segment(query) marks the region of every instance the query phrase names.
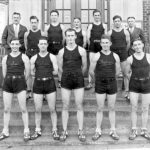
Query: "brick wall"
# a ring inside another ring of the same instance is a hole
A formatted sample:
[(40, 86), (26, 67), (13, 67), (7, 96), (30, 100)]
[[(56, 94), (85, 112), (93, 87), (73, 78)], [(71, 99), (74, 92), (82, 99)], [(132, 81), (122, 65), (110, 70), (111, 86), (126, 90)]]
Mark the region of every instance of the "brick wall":
[(150, 20), (148, 19), (150, 14), (150, 0), (143, 0), (143, 28), (145, 35), (145, 36), (148, 42), (149, 40), (150, 42), (149, 35), (150, 37), (149, 32), (149, 22)]

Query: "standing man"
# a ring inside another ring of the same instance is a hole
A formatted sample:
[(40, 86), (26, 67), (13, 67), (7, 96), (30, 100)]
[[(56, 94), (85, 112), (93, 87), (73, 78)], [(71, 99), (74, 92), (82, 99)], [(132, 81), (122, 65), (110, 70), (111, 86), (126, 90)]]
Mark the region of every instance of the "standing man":
[(63, 130), (62, 134), (60, 138), (61, 141), (65, 141), (68, 135), (67, 128), (69, 114), (68, 113), (69, 106), (71, 93), (71, 90), (74, 90), (75, 102), (77, 106), (77, 119), (79, 127), (78, 132), (78, 137), (80, 141), (84, 142), (86, 139), (85, 135), (83, 133), (83, 120), (84, 116), (83, 107), (84, 87), (84, 79), (83, 74), (85, 73), (87, 66), (86, 50), (79, 46), (75, 43), (76, 36), (76, 32), (74, 29), (68, 28), (65, 33), (67, 46), (60, 50), (58, 57), (60, 76), (61, 74), (61, 91), (63, 104), (62, 117)]
[[(95, 53), (98, 53), (96, 52), (101, 51), (100, 40), (102, 35), (107, 32), (106, 30), (106, 26), (105, 24), (101, 22), (101, 12), (98, 10), (94, 10), (93, 13), (94, 22), (91, 24), (89, 26), (87, 30), (87, 39), (89, 47), (89, 56), (90, 64)], [(86, 87), (85, 89), (88, 90), (92, 88), (93, 86), (91, 82), (91, 78), (89, 74), (89, 83)]]
[(130, 46), (130, 36), (128, 31), (124, 29), (123, 28), (121, 22), (122, 24), (122, 18), (119, 16), (117, 15), (113, 17), (113, 21), (114, 25), (113, 29), (108, 32), (108, 34), (111, 38), (112, 45), (111, 46), (111, 51), (112, 51), (119, 55), (120, 60), (121, 64), (121, 69), (123, 74), (125, 90), (125, 97), (128, 101), (129, 100), (128, 91), (129, 91), (128, 87), (129, 85), (129, 81), (125, 73), (126, 65), (126, 60), (128, 56), (128, 50)]
[[(63, 25), (59, 23), (59, 12), (56, 10), (52, 10), (50, 13), (50, 19), (51, 23), (47, 26), (46, 25), (45, 32), (46, 36), (47, 34), (48, 40), (48, 52), (49, 52), (57, 56), (60, 49), (62, 49), (64, 44), (64, 30), (65, 30)], [(58, 87), (60, 88), (61, 86), (60, 81), (60, 77), (58, 73), (59, 80), (58, 81)]]
[(127, 20), (128, 25), (128, 29), (127, 30), (129, 31), (130, 35), (130, 47), (128, 53), (129, 56), (133, 54), (134, 52), (134, 50), (132, 48), (132, 44), (131, 44), (134, 40), (139, 38), (140, 39), (142, 40), (145, 45), (145, 41), (146, 42), (143, 31), (141, 28), (136, 27), (135, 22), (135, 17), (128, 17)]
[(74, 23), (73, 21), (74, 27), (73, 29), (75, 29), (77, 37), (75, 41), (77, 45), (78, 45), (85, 48), (86, 46), (86, 32), (82, 30), (81, 25), (81, 19), (79, 18), (74, 18)]
[[(25, 33), (24, 37), (24, 41), (26, 50), (26, 54), (29, 58), (30, 60), (31, 58), (31, 57), (38, 53), (39, 53), (39, 49), (38, 45), (39, 39), (40, 39), (42, 34), (44, 34), (38, 27), (39, 23), (39, 19), (35, 16), (31, 16), (30, 19), (31, 29)], [(30, 99), (32, 96), (32, 90), (33, 80), (31, 75), (30, 75), (28, 80), (27, 81), (27, 90), (28, 94), (27, 99)]]
[(36, 125), (35, 132), (31, 137), (32, 140), (34, 140), (41, 136), (41, 126), (40, 128), (41, 120), (41, 113), (43, 101), (43, 95), (45, 95), (47, 100), (51, 115), (52, 125), (52, 135), (54, 140), (58, 140), (59, 138), (59, 136), (57, 132), (57, 117), (55, 105), (56, 101), (56, 89), (55, 82), (53, 76), (54, 74), (55, 76), (58, 72), (57, 60), (55, 56), (52, 54), (47, 52), (48, 43), (46, 38), (45, 37), (41, 37), (39, 40), (38, 46), (40, 51), (38, 54), (34, 55), (31, 59), (31, 73), (35, 78), (33, 86), (33, 94), (35, 106), (35, 123)]
[(4, 127), (2, 132), (0, 136), (0, 140), (2, 140), (8, 137), (9, 137), (9, 123), (10, 117), (11, 105), (14, 93), (18, 94), (17, 95), (18, 101), (21, 109), (23, 122), (24, 126), (24, 140), (27, 141), (30, 139), (30, 134), (28, 124), (28, 114), (26, 104), (26, 81), (28, 78), (30, 70), (30, 66), (28, 57), (20, 52), (19, 53), (19, 48), (21, 45), (18, 39), (13, 39), (10, 42), (11, 53), (5, 56), (2, 61), (2, 70), (4, 79), (3, 90), (4, 111)]
[(132, 47), (135, 52), (134, 54), (127, 58), (127, 75), (130, 80), (129, 86), (130, 96), (130, 100), (132, 109), (131, 113), (132, 129), (130, 134), (129, 137), (130, 140), (134, 140), (137, 136), (137, 114), (138, 104), (139, 94), (141, 94), (142, 102), (142, 121), (141, 136), (142, 136), (147, 139), (150, 140), (150, 135), (147, 130), (148, 115), (150, 100), (150, 54), (145, 53), (143, 52), (144, 46), (144, 44), (142, 40), (141, 39), (137, 39), (133, 41), (133, 45)]
[(6, 26), (3, 32), (2, 37), (2, 44), (4, 47), (6, 51), (6, 54), (9, 54), (11, 51), (10, 45), (10, 41), (15, 38), (18, 38), (20, 42), (20, 45), (21, 43), (19, 50), (21, 51), (19, 52), (25, 53), (24, 39), (24, 35), (27, 30), (28, 29), (24, 26), (20, 24), (21, 17), (20, 13), (16, 12), (14, 12), (12, 16), (13, 23), (9, 25)]
[(93, 80), (94, 78), (95, 80), (95, 86), (96, 98), (98, 106), (98, 109), (96, 117), (96, 130), (95, 134), (92, 138), (94, 141), (99, 139), (101, 136), (101, 125), (103, 117), (104, 101), (105, 103), (106, 95), (108, 100), (109, 115), (110, 125), (111, 123), (110, 136), (115, 140), (119, 140), (119, 137), (116, 132), (115, 125), (115, 107), (117, 88), (117, 84), (116, 77), (119, 75), (120, 71), (120, 60), (118, 55), (110, 51), (111, 41), (110, 42), (110, 37), (106, 35), (103, 35), (101, 39), (101, 44), (102, 50), (99, 52), (95, 53), (94, 57), (91, 62), (89, 72)]

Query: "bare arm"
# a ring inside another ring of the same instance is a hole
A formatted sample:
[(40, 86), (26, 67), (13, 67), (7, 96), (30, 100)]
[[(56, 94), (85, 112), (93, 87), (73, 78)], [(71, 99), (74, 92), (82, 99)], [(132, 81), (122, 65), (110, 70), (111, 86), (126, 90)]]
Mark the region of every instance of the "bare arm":
[(131, 67), (131, 65), (133, 61), (133, 57), (131, 56), (127, 58), (127, 62), (126, 69), (125, 73), (128, 78), (128, 80), (130, 80), (131, 72), (132, 72)]
[(100, 55), (99, 51), (98, 53), (96, 53), (91, 61), (89, 69), (89, 73), (93, 80), (94, 80), (95, 74), (96, 73), (94, 73), (97, 62), (100, 56)]
[(118, 77), (120, 73), (121, 69), (120, 63), (120, 59), (118, 55), (114, 53), (113, 54), (116, 61), (115, 67), (116, 65), (116, 77)]
[(86, 38), (86, 34), (85, 31), (82, 31), (83, 39), (83, 46), (85, 49), (87, 40)]
[(4, 78), (5, 78), (7, 71), (7, 64), (6, 63), (7, 59), (7, 55), (3, 57), (5, 58), (2, 59), (2, 73)]
[(44, 36), (48, 37), (48, 30), (50, 26), (51, 25), (47, 25), (44, 30)]
[(90, 24), (87, 30), (87, 41), (90, 46), (90, 44), (91, 31), (93, 25), (91, 24)]
[(112, 30), (109, 30), (107, 34), (107, 35), (111, 37), (112, 33)]
[(27, 43), (28, 45), (27, 41), (27, 37), (29, 33), (30, 32), (25, 32), (24, 37), (24, 43), (26, 51), (27, 49)]
[(37, 55), (35, 55), (31, 58), (30, 62), (31, 66), (31, 74), (34, 78), (35, 74), (35, 62), (37, 58)]
[(64, 48), (60, 50), (58, 54), (58, 60), (57, 58), (58, 62), (58, 72), (60, 76), (60, 78), (61, 78), (63, 70), (63, 60)]
[(63, 46), (65, 42), (65, 29), (64, 25), (60, 24), (60, 26), (62, 30), (63, 42)]
[(82, 73), (84, 74), (87, 68), (87, 59), (86, 50), (83, 48), (79, 46), (79, 52), (82, 58)]
[(129, 50), (130, 46), (130, 35), (128, 31), (126, 30), (124, 30), (124, 31), (126, 38), (127, 46), (127, 50)]
[(30, 73), (30, 62), (28, 57), (24, 54), (22, 54), (22, 59), (24, 63), (25, 67), (25, 78), (27, 81)]
[(53, 75), (57, 75), (58, 73), (58, 68), (56, 56), (52, 54), (50, 54), (50, 58), (53, 66)]

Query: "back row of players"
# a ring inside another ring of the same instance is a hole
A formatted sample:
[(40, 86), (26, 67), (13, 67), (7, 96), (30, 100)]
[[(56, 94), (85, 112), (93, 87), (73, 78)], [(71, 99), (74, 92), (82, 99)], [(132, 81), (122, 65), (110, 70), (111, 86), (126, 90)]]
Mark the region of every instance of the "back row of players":
[[(131, 139), (135, 139), (137, 135), (137, 130), (136, 123), (137, 117), (136, 112), (139, 93), (142, 93), (142, 108), (143, 112), (142, 119), (142, 126), (141, 135), (150, 140), (150, 136), (147, 130), (148, 111), (150, 92), (150, 84), (149, 69), (150, 59), (148, 54), (144, 54), (143, 49), (144, 49), (143, 36), (141, 29), (137, 28), (138, 32), (137, 37), (132, 41), (133, 47), (130, 46), (130, 36), (128, 31), (123, 29), (121, 25), (122, 20), (120, 16), (113, 16), (114, 26), (113, 30), (109, 31), (107, 36), (102, 34), (106, 33), (105, 25), (100, 22), (100, 13), (97, 9), (93, 13), (94, 19), (94, 23), (88, 27), (87, 34), (88, 40), (86, 40), (86, 34), (81, 29), (80, 25), (81, 23), (79, 18), (74, 18), (75, 29), (67, 29), (64, 33), (64, 27), (58, 23), (58, 19), (59, 13), (55, 10), (50, 13), (52, 21), (50, 25), (46, 28), (46, 32), (42, 33), (37, 27), (38, 23), (38, 19), (33, 15), (30, 19), (32, 28), (29, 32), (25, 33), (25, 46), (27, 50), (26, 53), (31, 59), (31, 73), (35, 78), (33, 88), (35, 106), (36, 110), (35, 115), (35, 119), (36, 127), (35, 132), (30, 138), (28, 124), (28, 115), (25, 102), (26, 92), (25, 79), (28, 80), (30, 69), (29, 61), (26, 55), (19, 52), (20, 43), (17, 39), (11, 40), (10, 45), (11, 53), (4, 57), (2, 62), (3, 66), (4, 83), (3, 87), (4, 109), (4, 128), (0, 138), (3, 139), (9, 136), (9, 130), (8, 126), (10, 117), (10, 110), (13, 93), (17, 93), (20, 106), (22, 110), (22, 115), (24, 123), (24, 138), (26, 141), (30, 139), (35, 139), (42, 135), (40, 126), (41, 118), (41, 113), (43, 94), (45, 94), (50, 108), (53, 128), (52, 133), (54, 139), (66, 140), (68, 134), (67, 129), (69, 101), (70, 102), (71, 89), (74, 89), (75, 99), (77, 107), (77, 118), (79, 126), (78, 135), (80, 141), (85, 141), (86, 137), (83, 133), (83, 119), (84, 115), (83, 111), (84, 81), (83, 74), (85, 73), (87, 66), (87, 58), (85, 49), (79, 46), (79, 42), (84, 48), (86, 45), (86, 41), (88, 41), (90, 54), (90, 67), (89, 72), (91, 79), (96, 80), (95, 85), (95, 89), (98, 108), (96, 118), (96, 130), (92, 139), (97, 140), (101, 135), (101, 126), (104, 101), (107, 94), (109, 109), (109, 117), (111, 125), (110, 136), (117, 141), (119, 137), (116, 132), (115, 125), (115, 105), (117, 89), (116, 78), (120, 72), (120, 63), (125, 80), (125, 89), (127, 93), (130, 89), (130, 95), (132, 107), (132, 131), (129, 137)], [(57, 117), (55, 108), (56, 96), (56, 89), (53, 77), (53, 74), (58, 74), (58, 66), (59, 68), (59, 79), (61, 79), (61, 91), (63, 104), (62, 117), (63, 132), (60, 138), (57, 131)], [(135, 51), (135, 53), (127, 59), (128, 55), (128, 50), (129, 48)], [(127, 19), (134, 25), (135, 18), (131, 17)], [(47, 32), (48, 42), (46, 38), (41, 38), (41, 35), (46, 35)], [(63, 41), (66, 41), (66, 45), (63, 49)], [(27, 75), (24, 78), (24, 69)], [(130, 86), (128, 85), (130, 77), (131, 75)], [(53, 55), (57, 55), (57, 58)]]

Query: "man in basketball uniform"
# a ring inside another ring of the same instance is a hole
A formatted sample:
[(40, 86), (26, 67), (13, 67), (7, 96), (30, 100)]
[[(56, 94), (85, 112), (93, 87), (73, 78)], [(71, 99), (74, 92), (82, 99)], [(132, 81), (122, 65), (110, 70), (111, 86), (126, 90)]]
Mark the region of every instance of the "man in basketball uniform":
[(93, 80), (94, 78), (95, 80), (95, 86), (96, 98), (98, 106), (98, 109), (96, 117), (96, 130), (94, 135), (92, 138), (94, 141), (99, 139), (100, 138), (102, 134), (101, 129), (101, 125), (103, 117), (103, 113), (104, 105), (106, 97), (107, 95), (109, 114), (109, 118), (111, 127), (110, 130), (110, 136), (115, 140), (119, 140), (119, 137), (116, 132), (115, 123), (115, 107), (117, 88), (117, 84), (116, 77), (119, 75), (120, 71), (120, 60), (118, 55), (110, 51), (111, 41), (110, 42), (110, 37), (106, 35), (102, 35), (101, 40), (101, 44), (102, 50), (99, 52), (95, 53), (94, 57), (91, 62), (89, 72)]
[[(90, 64), (93, 57), (93, 55), (99, 51), (101, 51), (100, 40), (102, 35), (107, 32), (106, 30), (106, 26), (105, 24), (101, 22), (101, 12), (98, 10), (94, 10), (93, 13), (94, 22), (91, 24), (89, 26), (87, 30), (87, 39), (89, 47), (89, 56)], [(86, 87), (85, 89), (88, 90), (92, 88), (93, 86), (91, 82), (91, 78), (89, 75), (89, 83)]]
[(83, 120), (84, 116), (83, 107), (84, 87), (84, 76), (83, 76), (86, 70), (87, 66), (86, 50), (75, 43), (76, 36), (76, 32), (74, 29), (70, 28), (65, 31), (67, 47), (66, 45), (63, 49), (61, 49), (58, 55), (58, 59), (59, 69), (61, 77), (61, 88), (62, 100), (63, 104), (62, 117), (63, 131), (61, 137), (60, 135), (60, 140), (63, 141), (65, 141), (68, 135), (67, 128), (68, 120), (69, 116), (68, 112), (70, 99), (72, 89), (74, 91), (75, 101), (77, 108), (77, 119), (79, 127), (78, 132), (78, 137), (80, 141), (84, 142), (86, 139), (85, 135), (83, 133)]
[(38, 46), (40, 51), (39, 52), (38, 54), (34, 55), (31, 59), (31, 75), (35, 77), (34, 83), (33, 86), (33, 94), (35, 106), (35, 125), (36, 123), (35, 133), (31, 136), (31, 140), (34, 140), (41, 136), (41, 126), (40, 128), (41, 120), (41, 113), (43, 101), (43, 97), (45, 94), (47, 100), (51, 115), (52, 125), (52, 135), (54, 140), (59, 140), (59, 136), (57, 132), (57, 117), (55, 105), (56, 101), (56, 89), (55, 82), (53, 76), (54, 74), (55, 76), (58, 72), (58, 69), (56, 56), (55, 56), (52, 54), (47, 52), (48, 43), (46, 37), (41, 37), (39, 40)]
[(21, 45), (19, 41), (19, 39), (12, 39), (12, 40), (10, 43), (11, 53), (5, 56), (2, 61), (2, 69), (4, 80), (3, 87), (3, 91), (4, 111), (4, 127), (2, 132), (0, 136), (0, 140), (2, 140), (8, 137), (9, 137), (9, 123), (10, 117), (11, 105), (14, 93), (15, 94), (17, 94), (17, 98), (21, 109), (22, 114), (22, 118), (24, 126), (24, 141), (28, 141), (30, 139), (30, 135), (28, 119), (28, 114), (26, 104), (26, 81), (28, 78), (30, 70), (30, 65), (28, 57), (24, 54), (22, 54), (19, 50), (19, 48)]

